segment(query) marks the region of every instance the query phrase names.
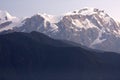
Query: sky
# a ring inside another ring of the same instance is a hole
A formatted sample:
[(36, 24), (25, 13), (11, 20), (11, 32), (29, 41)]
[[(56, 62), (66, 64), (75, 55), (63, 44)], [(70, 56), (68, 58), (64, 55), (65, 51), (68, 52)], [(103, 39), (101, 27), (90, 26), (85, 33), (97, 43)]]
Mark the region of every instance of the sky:
[(85, 7), (89, 7), (101, 9), (106, 11), (105, 12), (109, 14), (112, 17), (118, 20), (120, 20), (120, 8), (119, 10), (120, 6), (120, 0), (0, 0), (0, 10), (4, 10), (9, 12), (12, 15), (20, 17), (26, 17), (31, 16), (39, 12), (41, 13), (45, 13), (53, 15), (57, 15), (64, 14), (64, 13), (78, 9), (81, 9)]

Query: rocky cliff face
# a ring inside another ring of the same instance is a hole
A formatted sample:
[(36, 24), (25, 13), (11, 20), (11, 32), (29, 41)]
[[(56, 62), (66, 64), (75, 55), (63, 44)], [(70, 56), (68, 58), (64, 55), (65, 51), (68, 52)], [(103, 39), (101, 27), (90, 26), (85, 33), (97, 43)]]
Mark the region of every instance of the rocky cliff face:
[[(120, 47), (119, 49), (120, 43), (119, 45), (120, 37), (120, 24), (112, 18), (102, 10), (101, 10), (94, 8), (83, 8), (85, 9), (77, 10), (73, 11), (60, 16), (53, 16), (45, 14), (40, 14), (40, 13), (33, 16), (29, 18), (27, 18), (23, 20), (17, 25), (13, 27), (12, 26), (12, 30), (19, 32), (28, 32), (28, 33), (33, 31), (37, 31), (45, 34), (53, 38), (59, 39), (68, 40), (78, 43), (79, 43), (88, 47), (97, 49), (102, 50), (118, 52), (120, 52)], [(11, 23), (9, 22), (5, 23), (0, 25), (5, 25)], [(5, 30), (7, 29), (2, 29), (4, 30), (0, 30), (1, 31)], [(3, 27), (5, 26), (1, 26)]]

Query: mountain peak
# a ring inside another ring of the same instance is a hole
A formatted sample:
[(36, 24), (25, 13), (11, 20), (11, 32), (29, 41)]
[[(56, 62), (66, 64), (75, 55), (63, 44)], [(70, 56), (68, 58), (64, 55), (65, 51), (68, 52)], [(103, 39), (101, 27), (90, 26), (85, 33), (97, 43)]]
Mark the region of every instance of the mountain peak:
[(90, 8), (86, 7), (79, 10), (75, 10), (67, 13), (64, 15), (79, 15), (77, 14), (82, 15), (88, 15), (99, 14), (103, 16), (104, 16), (108, 15), (104, 12), (105, 11), (97, 8)]
[(47, 21), (53, 23), (57, 23), (63, 18), (63, 14), (62, 16), (53, 15), (50, 15), (45, 13), (41, 14), (43, 13), (38, 13), (33, 16), (40, 16), (44, 18), (46, 22)]
[(0, 23), (7, 22), (5, 21), (10, 21), (16, 18), (17, 17), (12, 16), (6, 11), (1, 11), (0, 9)]

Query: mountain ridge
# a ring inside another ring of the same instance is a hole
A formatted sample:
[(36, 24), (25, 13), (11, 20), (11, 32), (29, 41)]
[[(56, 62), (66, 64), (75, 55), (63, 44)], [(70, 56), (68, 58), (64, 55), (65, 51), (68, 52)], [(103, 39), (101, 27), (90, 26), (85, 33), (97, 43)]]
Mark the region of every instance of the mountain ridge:
[[(20, 23), (10, 28), (9, 29), (9, 25), (7, 29), (3, 27), (0, 30), (1, 31), (10, 29), (11, 30), (18, 32), (29, 32), (27, 33), (34, 31), (40, 32), (45, 34), (55, 39), (67, 40), (75, 42), (88, 47), (95, 49), (103, 50), (105, 51), (120, 52), (119, 45), (120, 47), (120, 44), (118, 44), (120, 39), (120, 23), (115, 20), (112, 18), (107, 14), (106, 14), (104, 10), (100, 10), (96, 8), (84, 8), (82, 9), (73, 11), (60, 16), (55, 16), (44, 14), (39, 13), (32, 16), (33, 17), (26, 18), (20, 21), (17, 21)], [(109, 46), (110, 45), (112, 46)]]

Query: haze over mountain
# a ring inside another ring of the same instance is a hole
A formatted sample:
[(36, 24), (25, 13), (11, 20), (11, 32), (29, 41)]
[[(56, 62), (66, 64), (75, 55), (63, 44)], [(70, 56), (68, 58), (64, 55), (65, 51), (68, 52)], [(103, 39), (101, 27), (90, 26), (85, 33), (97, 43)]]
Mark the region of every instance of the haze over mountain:
[[(1, 16), (0, 32), (2, 32), (6, 30), (16, 31), (19, 32), (26, 32), (28, 33), (34, 31), (40, 32), (45, 34), (55, 39), (67, 40), (75, 42), (83, 45), (88, 47), (100, 50), (110, 51), (115, 52), (120, 52), (120, 42), (119, 44), (120, 38), (120, 23), (109, 16), (104, 10), (100, 10), (96, 8), (83, 8), (83, 9), (70, 12), (60, 16), (56, 16), (44, 14), (40, 14), (40, 13), (34, 15), (28, 18), (22, 19), (12, 20), (14, 19), (8, 20), (7, 19), (6, 21), (5, 16)], [(7, 18), (10, 16), (6, 15)]]
[(3, 34), (5, 35), (0, 35), (0, 80), (120, 80), (120, 62), (119, 64), (120, 58), (120, 54), (107, 52), (99, 52), (91, 50), (88, 50), (84, 48), (80, 47), (76, 47), (73, 45), (69, 44), (69, 42), (66, 42), (58, 40), (52, 39), (49, 37), (43, 34), (36, 32), (27, 33), (19, 32), (13, 32), (15, 33)]

